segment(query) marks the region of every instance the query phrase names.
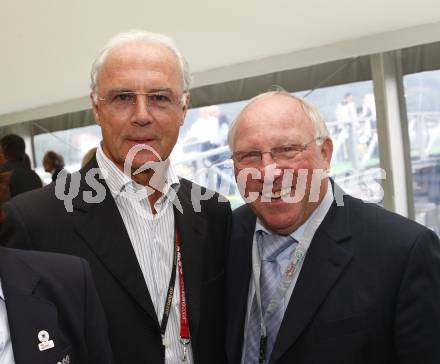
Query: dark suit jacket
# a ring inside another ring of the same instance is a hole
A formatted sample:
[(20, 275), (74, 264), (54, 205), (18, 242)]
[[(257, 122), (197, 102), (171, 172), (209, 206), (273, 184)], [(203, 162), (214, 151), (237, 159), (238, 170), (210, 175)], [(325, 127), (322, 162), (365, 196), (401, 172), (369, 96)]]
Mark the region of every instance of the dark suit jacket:
[[(83, 191), (94, 191), (85, 181), (84, 176), (90, 168), (98, 168), (95, 157), (80, 173), (82, 177), (78, 197), (73, 200), (73, 212), (67, 212), (62, 201), (55, 196), (53, 184), (37, 191), (18, 196), (5, 206), (7, 216), (0, 235), (0, 241), (10, 246), (39, 250), (60, 252), (80, 256), (86, 259), (90, 264), (99, 294), (109, 323), (110, 339), (116, 363), (129, 364), (141, 361), (147, 363), (164, 363), (164, 353), (158, 320), (144, 279), (127, 232), (114, 200), (104, 182), (106, 193), (104, 201), (100, 203), (86, 203), (83, 198)], [(225, 259), (227, 242), (229, 235), (230, 208), (229, 203), (217, 203), (218, 195), (201, 203), (201, 212), (196, 213), (193, 209), (190, 198), (192, 185), (188, 180), (182, 180), (177, 194), (183, 209), (183, 215), (175, 209), (175, 217), (181, 237), (184, 278), (188, 304), (193, 353), (196, 363), (225, 363), (224, 339), (225, 323)]]
[(56, 181), (57, 178), (60, 172), (63, 171), (63, 168), (58, 168), (54, 170), (52, 176), (52, 181)]
[(42, 187), (42, 182), (39, 176), (31, 169), (27, 167), (24, 163), (17, 161), (8, 161), (0, 167), (0, 171), (11, 171), (12, 173), (9, 186), (10, 190), (11, 198), (19, 194), (35, 189)]
[[(112, 362), (106, 322), (92, 279), (89, 266), (84, 260), (74, 257), (57, 254), (30, 252), (4, 248), (0, 248), (0, 274), (5, 300), (15, 361), (16, 364), (42, 364), (62, 362), (68, 356), (71, 364), (101, 363), (107, 364)], [(55, 347), (41, 352), (38, 347), (39, 342), (38, 333), (42, 330), (47, 331)]]
[[(424, 227), (372, 204), (365, 203), (350, 196), (344, 196), (344, 207), (338, 207), (334, 203), (314, 236), (284, 316), (270, 362), (279, 364), (330, 363), (370, 364), (415, 363), (440, 363), (440, 244), (436, 234)], [(244, 326), (251, 269), (251, 250), (256, 217), (247, 205), (233, 212), (232, 240), (227, 271), (228, 298), (227, 354), (229, 363), (240, 363), (243, 343)]]

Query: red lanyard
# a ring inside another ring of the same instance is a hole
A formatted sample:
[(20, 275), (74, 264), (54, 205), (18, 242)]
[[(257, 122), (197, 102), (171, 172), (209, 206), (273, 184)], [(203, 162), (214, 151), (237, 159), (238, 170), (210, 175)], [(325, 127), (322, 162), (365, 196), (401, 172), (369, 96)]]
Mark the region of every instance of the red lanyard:
[(176, 270), (178, 270), (179, 277), (180, 299), (179, 310), (180, 308), (180, 340), (183, 347), (183, 353), (182, 360), (184, 363), (187, 359), (187, 348), (190, 342), (189, 324), (185, 290), (184, 285), (183, 272), (181, 254), (181, 243), (177, 228), (176, 226), (173, 265), (167, 294), (165, 303), (163, 316), (161, 324), (161, 335), (164, 343), (166, 328), (171, 309), (176, 275)]
[(183, 347), (183, 352), (182, 361), (186, 363), (187, 357), (187, 348), (190, 342), (190, 337), (188, 315), (185, 287), (184, 286), (183, 274), (181, 253), (180, 249), (181, 245), (180, 237), (176, 227), (176, 246), (178, 267), (179, 277), (180, 299), (180, 340)]

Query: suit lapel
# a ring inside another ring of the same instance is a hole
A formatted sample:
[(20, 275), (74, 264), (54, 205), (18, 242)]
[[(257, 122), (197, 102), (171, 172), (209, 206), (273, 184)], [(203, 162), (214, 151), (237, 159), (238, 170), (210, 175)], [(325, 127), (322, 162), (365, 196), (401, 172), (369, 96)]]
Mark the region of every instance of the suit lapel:
[(349, 224), (349, 214), (348, 207), (337, 207), (334, 201), (332, 206), (323, 222), (316, 232), (311, 244), (284, 316), (278, 335), (271, 358), (270, 363), (275, 363), (295, 342), (313, 318), (316, 312), (330, 290), (344, 270), (352, 258), (352, 253), (342, 247), (340, 243), (350, 237)]
[[(38, 363), (36, 364), (55, 363), (69, 353), (69, 344), (59, 330), (57, 309), (52, 303), (46, 301), (38, 296), (38, 283), (40, 279), (37, 273), (35, 272), (19, 258), (15, 256), (13, 251), (2, 249), (0, 253), (0, 260), (2, 287), (4, 292), (15, 362), (17, 364)], [(55, 347), (40, 352), (38, 345), (39, 344), (38, 333), (42, 330), (47, 331)]]
[(228, 266), (228, 312), (227, 343), (228, 357), (231, 363), (239, 363), (241, 360), (244, 330), (250, 279), (252, 271), (252, 246), (256, 220), (256, 215), (252, 212), (248, 206), (245, 206), (234, 212), (232, 228), (232, 239), (229, 251)]
[(207, 233), (207, 224), (201, 212), (195, 212), (190, 199), (191, 193), (186, 181), (182, 180), (180, 187), (177, 192), (177, 196), (182, 208), (183, 213), (174, 207), (174, 214), (182, 245), (182, 258), (183, 270), (186, 298), (188, 306), (191, 335), (198, 332), (200, 316), (200, 304), (203, 274), (203, 259)]
[[(104, 180), (100, 179), (100, 183), (105, 186), (106, 192), (104, 201), (100, 203), (90, 204), (83, 201), (83, 191), (90, 190), (90, 187), (85, 183), (85, 178), (81, 178), (81, 183), (78, 198), (73, 200), (76, 215), (75, 224), (75, 229), (78, 235), (85, 241), (111, 273), (121, 284), (132, 297), (146, 312), (159, 325), (156, 313), (141, 270), (134, 251), (127, 231), (115, 202)], [(89, 168), (98, 168), (95, 158)], [(81, 172), (84, 176), (88, 169)]]

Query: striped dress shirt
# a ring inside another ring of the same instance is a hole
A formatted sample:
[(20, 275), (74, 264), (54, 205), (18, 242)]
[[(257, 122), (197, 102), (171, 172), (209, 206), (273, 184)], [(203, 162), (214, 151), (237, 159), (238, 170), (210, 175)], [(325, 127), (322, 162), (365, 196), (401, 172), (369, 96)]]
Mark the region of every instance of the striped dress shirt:
[[(167, 170), (164, 183), (163, 194), (157, 201), (154, 206), (156, 214), (153, 214), (147, 195), (147, 188), (135, 182), (123, 173), (104, 153), (100, 145), (96, 155), (98, 164), (103, 174), (123, 220), (151, 297), (160, 324), (162, 319), (167, 292), (172, 269), (174, 249), (174, 234), (175, 226), (172, 200), (179, 186), (179, 180), (171, 164)], [(180, 341), (180, 318), (179, 305), (180, 301), (178, 275), (176, 275), (174, 295), (165, 335), (165, 364), (181, 364), (182, 348)], [(191, 345), (188, 345), (188, 363), (193, 363)], [(138, 358), (143, 362), (149, 358)]]

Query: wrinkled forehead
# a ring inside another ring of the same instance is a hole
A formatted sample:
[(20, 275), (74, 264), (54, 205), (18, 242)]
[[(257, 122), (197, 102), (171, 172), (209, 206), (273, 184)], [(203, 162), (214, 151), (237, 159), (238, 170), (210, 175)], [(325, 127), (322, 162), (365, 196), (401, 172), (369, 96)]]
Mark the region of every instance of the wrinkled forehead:
[(234, 144), (236, 145), (238, 141), (250, 139), (256, 137), (259, 139), (269, 139), (279, 141), (286, 139), (291, 139), (288, 141), (301, 143), (310, 138), (314, 137), (315, 132), (313, 123), (305, 113), (302, 106), (298, 100), (284, 95), (271, 95), (254, 101), (246, 106), (240, 115), (236, 125), (236, 132)]
[(139, 60), (140, 62), (146, 58), (154, 60), (155, 59), (161, 59), (168, 62), (173, 63), (178, 67), (178, 62), (177, 57), (171, 49), (162, 44), (155, 42), (132, 41), (130, 42), (122, 43), (109, 50), (107, 56), (104, 61), (104, 65), (109, 62), (120, 62), (127, 59), (134, 60)]
[(148, 69), (152, 70), (159, 69), (175, 76), (181, 83), (182, 79), (182, 71), (179, 64), (178, 59), (174, 52), (167, 47), (161, 44), (152, 42), (148, 43), (137, 41), (128, 43), (124, 43), (116, 46), (109, 51), (100, 69), (97, 79), (98, 85), (101, 78), (115, 70), (134, 69)]

